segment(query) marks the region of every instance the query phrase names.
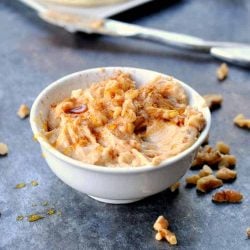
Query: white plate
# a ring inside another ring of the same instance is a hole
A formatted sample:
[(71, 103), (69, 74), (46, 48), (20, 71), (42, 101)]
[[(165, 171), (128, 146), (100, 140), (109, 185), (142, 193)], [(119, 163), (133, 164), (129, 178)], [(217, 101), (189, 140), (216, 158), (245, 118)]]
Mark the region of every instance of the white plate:
[[(39, 0), (33, 0), (38, 2), (41, 4), (49, 7), (59, 11), (66, 11), (72, 13), (88, 15), (92, 15), (97, 17), (104, 18), (117, 14), (148, 2), (153, 1), (151, 0), (135, 0), (125, 1), (120, 3), (108, 5), (99, 6), (91, 7), (87, 7), (77, 6), (77, 7), (62, 5), (55, 4), (45, 3), (47, 1)], [(22, 1), (25, 2), (25, 0)]]

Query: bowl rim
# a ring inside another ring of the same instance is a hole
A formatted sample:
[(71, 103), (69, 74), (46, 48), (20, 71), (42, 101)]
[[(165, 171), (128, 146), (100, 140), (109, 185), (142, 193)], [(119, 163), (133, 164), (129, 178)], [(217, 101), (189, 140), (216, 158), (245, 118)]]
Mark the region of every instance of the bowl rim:
[[(200, 134), (198, 138), (190, 147), (176, 155), (166, 159), (156, 166), (152, 165), (148, 165), (133, 167), (112, 167), (102, 166), (91, 164), (85, 163), (65, 155), (53, 147), (43, 136), (39, 135), (39, 131), (36, 117), (38, 112), (37, 108), (40, 102), (47, 93), (52, 89), (58, 87), (65, 82), (65, 81), (83, 74), (93, 73), (102, 70), (115, 70), (130, 71), (134, 70), (139, 71), (145, 71), (149, 73), (154, 73), (166, 77), (170, 76), (156, 71), (145, 69), (133, 67), (116, 66), (114, 67), (101, 67), (88, 69), (76, 72), (65, 76), (53, 82), (43, 89), (37, 97), (33, 103), (30, 114), (30, 124), (35, 138), (40, 144), (43, 149), (43, 147), (57, 158), (70, 164), (76, 167), (87, 170), (97, 172), (117, 174), (124, 173), (128, 174), (135, 173), (141, 173), (147, 171), (155, 171), (173, 164), (177, 162), (186, 156), (190, 154), (200, 146), (203, 142), (208, 134), (211, 124), (211, 113), (208, 107), (203, 107), (204, 111), (204, 116), (206, 121), (206, 125)], [(204, 99), (200, 94), (187, 84), (173, 77), (172, 78), (176, 81), (187, 91), (189, 96), (196, 96), (201, 99)]]

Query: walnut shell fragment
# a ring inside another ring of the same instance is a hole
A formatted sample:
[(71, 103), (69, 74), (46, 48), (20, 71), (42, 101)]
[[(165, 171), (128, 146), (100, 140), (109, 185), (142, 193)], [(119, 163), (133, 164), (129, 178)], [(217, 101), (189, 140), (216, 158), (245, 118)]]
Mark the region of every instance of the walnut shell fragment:
[(223, 185), (223, 182), (219, 179), (218, 179), (214, 176), (213, 175), (209, 175), (201, 178), (197, 181), (196, 189), (204, 193), (216, 188), (217, 188)]
[(224, 189), (226, 190), (221, 190), (215, 193), (212, 197), (212, 201), (220, 203), (224, 202), (231, 203), (238, 203), (242, 201), (243, 197), (243, 196), (240, 192), (230, 189)]

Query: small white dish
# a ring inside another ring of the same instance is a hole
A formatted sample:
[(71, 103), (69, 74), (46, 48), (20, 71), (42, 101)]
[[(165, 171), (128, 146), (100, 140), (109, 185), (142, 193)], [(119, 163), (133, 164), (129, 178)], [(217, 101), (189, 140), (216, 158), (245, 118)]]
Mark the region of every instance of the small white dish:
[(70, 96), (72, 90), (80, 88), (87, 88), (93, 83), (97, 82), (112, 75), (115, 71), (120, 70), (130, 73), (138, 86), (147, 83), (160, 75), (167, 76), (163, 74), (148, 70), (124, 67), (109, 67), (105, 68), (98, 68), (86, 70), (72, 74), (62, 78), (51, 84), (41, 92), (35, 101), (31, 109), (30, 120), (31, 126), (34, 134), (41, 146), (42, 151), (49, 166), (56, 175), (64, 182), (73, 188), (88, 195), (97, 200), (108, 203), (119, 204), (131, 203), (160, 192), (164, 190), (179, 180), (187, 171), (199, 147), (203, 142), (208, 134), (211, 121), (210, 110), (206, 107), (204, 99), (194, 90), (189, 86), (182, 82), (177, 80), (184, 88), (189, 98), (189, 102), (191, 106), (195, 107), (202, 112), (206, 120), (206, 125), (196, 142), (189, 148), (175, 156), (164, 161), (158, 166), (146, 166), (126, 168), (111, 168), (87, 164), (73, 159), (61, 153), (49, 144), (41, 134), (51, 104), (56, 103)]

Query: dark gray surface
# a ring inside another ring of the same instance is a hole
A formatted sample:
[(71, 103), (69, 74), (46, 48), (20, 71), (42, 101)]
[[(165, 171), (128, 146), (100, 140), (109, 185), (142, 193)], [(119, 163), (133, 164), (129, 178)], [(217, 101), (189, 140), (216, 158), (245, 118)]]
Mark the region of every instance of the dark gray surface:
[[(9, 145), (10, 153), (0, 161), (0, 249), (250, 249), (250, 240), (246, 239), (245, 231), (250, 225), (249, 209), (250, 177), (250, 133), (234, 126), (231, 120), (239, 111), (250, 117), (250, 77), (249, 70), (231, 66), (228, 80), (218, 84), (214, 72), (220, 63), (209, 56), (178, 51), (141, 41), (69, 34), (65, 31), (46, 24), (39, 20), (34, 12), (13, 0), (1, 0), (0, 5), (0, 139)], [(221, 109), (212, 114), (211, 142), (223, 140), (231, 145), (233, 154), (238, 158), (237, 169), (239, 178), (232, 184), (225, 185), (242, 191), (245, 196), (244, 203), (236, 205), (216, 205), (211, 202), (211, 195), (198, 195), (194, 189), (185, 189), (183, 184), (178, 195), (173, 195), (167, 191), (133, 204), (125, 205), (110, 205), (98, 202), (70, 188), (60, 181), (50, 170), (41, 156), (39, 145), (34, 142), (28, 120), (20, 120), (16, 115), (16, 111), (21, 103), (31, 104), (39, 92), (51, 82), (69, 73), (89, 68), (114, 65), (141, 67), (170, 74), (186, 82), (203, 94), (211, 92), (222, 93), (224, 97), (224, 103)], [(193, 1), (182, 1), (176, 5), (160, 7), (158, 11), (131, 21), (143, 25), (196, 35), (211, 39), (250, 42), (250, 0), (213, 0), (207, 1), (195, 0)], [(158, 242), (154, 240), (153, 222), (159, 214), (164, 214), (170, 221), (172, 230), (177, 234), (178, 246), (170, 248), (166, 242)], [(43, 211), (47, 208), (42, 206), (32, 207), (32, 203), (40, 204), (45, 201), (63, 212), (61, 217), (56, 215), (34, 223), (16, 221), (17, 215)], [(13, 188), (18, 182), (29, 182), (34, 179), (38, 180), (39, 186), (17, 190)], [(132, 16), (139, 15), (138, 9)]]

